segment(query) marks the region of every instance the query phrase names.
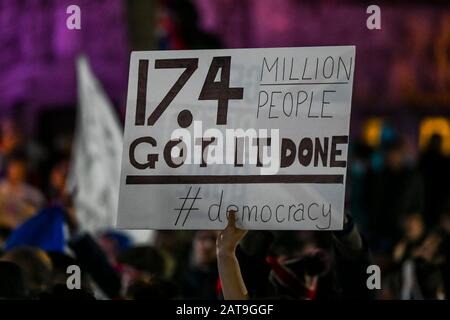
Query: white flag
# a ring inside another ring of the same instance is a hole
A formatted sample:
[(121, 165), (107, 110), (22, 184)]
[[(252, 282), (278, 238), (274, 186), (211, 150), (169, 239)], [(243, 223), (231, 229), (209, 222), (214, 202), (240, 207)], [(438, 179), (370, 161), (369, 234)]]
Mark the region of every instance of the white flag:
[[(72, 158), (72, 164), (69, 176), (68, 186), (70, 191), (77, 190), (74, 201), (78, 217), (83, 228), (89, 231), (94, 232), (114, 227), (116, 222), (123, 138), (123, 133), (120, 125), (114, 113), (112, 105), (99, 82), (95, 77), (85, 57), (80, 57), (77, 61), (78, 100), (78, 115), (76, 132)], [(130, 231), (132, 239), (139, 242), (149, 240), (150, 233), (146, 230)]]

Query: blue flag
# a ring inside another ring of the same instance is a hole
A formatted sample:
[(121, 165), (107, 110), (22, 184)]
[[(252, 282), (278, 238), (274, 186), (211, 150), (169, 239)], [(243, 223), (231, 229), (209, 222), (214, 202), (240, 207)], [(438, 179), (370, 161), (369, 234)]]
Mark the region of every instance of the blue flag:
[(46, 251), (54, 251), (63, 252), (65, 243), (64, 238), (64, 213), (62, 208), (58, 206), (53, 206), (42, 209), (36, 214), (14, 230), (6, 241), (5, 246), (6, 251), (10, 250), (15, 247), (25, 245), (38, 247)]

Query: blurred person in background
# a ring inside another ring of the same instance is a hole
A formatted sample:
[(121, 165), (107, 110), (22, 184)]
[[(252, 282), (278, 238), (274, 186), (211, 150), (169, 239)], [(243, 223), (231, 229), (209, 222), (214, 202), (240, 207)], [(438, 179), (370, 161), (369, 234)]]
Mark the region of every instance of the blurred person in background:
[(23, 272), (25, 285), (29, 292), (29, 297), (36, 299), (40, 296), (39, 295), (47, 291), (50, 287), (52, 271), (53, 266), (50, 258), (46, 252), (38, 248), (26, 246), (17, 247), (3, 254), (0, 260), (14, 263), (18, 265)]
[[(94, 295), (103, 298), (117, 299), (121, 297), (122, 291), (122, 283), (120, 273), (116, 266), (111, 263), (107, 254), (91, 234), (85, 230), (78, 220), (75, 207), (73, 206), (72, 197), (68, 197), (64, 203), (63, 212), (66, 226), (69, 232), (68, 234), (67, 245), (72, 251), (79, 267), (88, 274), (99, 290)], [(88, 290), (87, 294), (90, 295)]]
[(443, 278), (443, 283), (445, 291), (446, 299), (450, 299), (450, 207), (447, 207), (445, 211), (440, 216), (439, 228), (441, 231), (442, 237), (442, 241), (440, 247), (440, 249), (444, 258), (442, 262), (441, 267)]
[(130, 238), (122, 232), (114, 230), (108, 230), (99, 234), (96, 239), (99, 245), (105, 253), (107, 257), (110, 264), (120, 271), (118, 259), (121, 254), (132, 246), (132, 242)]
[(179, 271), (187, 264), (190, 258), (190, 250), (192, 246), (192, 232), (184, 230), (185, 231), (177, 230), (158, 230), (155, 237), (154, 246), (159, 249), (164, 258), (166, 265), (166, 278), (174, 278)]
[(388, 290), (392, 290), (392, 298), (407, 300), (430, 299), (444, 299), (446, 296), (445, 279), (449, 271), (445, 269), (448, 267), (448, 234), (444, 229), (437, 228), (427, 231), (425, 222), (421, 214), (417, 213), (412, 213), (405, 216), (402, 220), (402, 226), (403, 234), (402, 238), (393, 251), (393, 260), (395, 264), (394, 269), (384, 271), (388, 273)]
[(151, 246), (140, 246), (132, 247), (126, 250), (119, 255), (118, 260), (120, 267), (122, 286), (122, 294), (126, 296), (133, 296), (134, 294), (132, 291), (136, 289), (136, 285), (142, 288), (146, 284), (152, 284), (151, 279), (157, 278), (159, 279), (164, 277), (166, 267), (164, 259), (159, 250)]
[(0, 177), (5, 177), (7, 174), (7, 169), (10, 158), (15, 158), (18, 154), (27, 159), (27, 174), (28, 182), (32, 181), (33, 183), (40, 184), (40, 178), (45, 178), (40, 176), (40, 172), (44, 160), (47, 155), (44, 149), (39, 143), (33, 139), (25, 136), (24, 131), (25, 129), (19, 125), (19, 121), (13, 119), (21, 119), (17, 116), (13, 117), (0, 118)]
[(394, 248), (393, 253), (393, 260), (398, 263), (404, 260), (409, 258), (417, 247), (419, 247), (424, 240), (426, 236), (426, 229), (424, 221), (422, 216), (420, 213), (414, 212), (415, 213), (405, 214), (401, 220), (401, 228), (403, 233), (401, 239)]
[(423, 183), (416, 169), (408, 164), (403, 141), (400, 137), (394, 137), (389, 140), (382, 142), (381, 149), (384, 162), (381, 168), (372, 168), (368, 175), (365, 193), (365, 208), (368, 215), (368, 222), (369, 238), (376, 251), (387, 252), (391, 252), (395, 242), (399, 240), (401, 236), (401, 232), (399, 226), (402, 215), (409, 212), (423, 212), (424, 200), (424, 196)]
[(448, 258), (449, 253), (448, 240), (448, 236), (440, 230), (434, 230), (429, 233), (422, 243), (413, 253), (418, 283), (423, 297), (425, 299), (437, 299), (442, 300), (448, 298), (445, 281), (445, 277), (448, 277), (448, 265), (449, 267)]
[(445, 299), (448, 297), (445, 279), (448, 275), (448, 243), (443, 234), (433, 230), (411, 254), (409, 258), (404, 260), (400, 266), (400, 289), (399, 298), (408, 300), (413, 299)]
[[(88, 272), (82, 272), (85, 270), (81, 270), (80, 277), (80, 289), (72, 290), (67, 289), (67, 281), (71, 274), (67, 272), (69, 266), (73, 265), (80, 266), (80, 262), (74, 257), (62, 252), (51, 251), (47, 253), (51, 260), (53, 266), (51, 276), (51, 285), (45, 293), (41, 294), (40, 299), (57, 299), (59, 295), (64, 295), (64, 298), (69, 299), (71, 291), (74, 295), (71, 298), (88, 297), (94, 298), (94, 289), (91, 277)], [(77, 291), (82, 291), (82, 295), (77, 295)]]
[(170, 30), (174, 35), (171, 36), (175, 38), (173, 49), (219, 49), (223, 47), (221, 40), (217, 37), (201, 29), (200, 24), (200, 18), (196, 6), (191, 1), (181, 0), (170, 0), (166, 2), (167, 7), (172, 23)]
[(0, 261), (0, 300), (13, 299), (24, 299), (28, 297), (28, 289), (25, 283), (25, 279), (24, 274), (22, 270), (16, 263), (5, 261)]
[(11, 118), (6, 118), (1, 120), (0, 125), (0, 176), (4, 176), (6, 172), (6, 168), (7, 160), (15, 151), (23, 148), (23, 137), (20, 131), (17, 126)]
[(351, 159), (349, 162), (349, 179), (350, 183), (347, 184), (350, 206), (349, 208), (361, 232), (365, 234), (369, 234), (368, 225), (368, 216), (366, 211), (365, 202), (366, 198), (365, 189), (368, 173), (370, 169), (370, 156), (374, 150), (362, 139), (358, 139), (351, 145), (351, 149), (349, 155)]
[(141, 300), (169, 300), (173, 299), (180, 298), (179, 293), (180, 293), (179, 288), (175, 283), (169, 280), (154, 276), (140, 276), (128, 287), (127, 293), (125, 297), (126, 299)]
[(426, 230), (422, 215), (418, 211), (402, 215), (400, 225), (401, 237), (397, 244), (394, 246), (391, 259), (392, 263), (387, 264), (384, 268), (383, 287), (385, 289), (381, 297), (384, 299), (420, 299), (422, 298), (414, 269), (414, 253), (426, 237)]
[(450, 184), (447, 182), (450, 181), (450, 161), (443, 153), (442, 149), (443, 140), (442, 136), (438, 134), (433, 134), (430, 139), (427, 145), (420, 156), (419, 168), (420, 168), (424, 181), (425, 189), (425, 202), (424, 215), (425, 221), (428, 227), (434, 227), (439, 221), (439, 216), (444, 210), (450, 196)]
[(43, 206), (44, 202), (44, 198), (41, 192), (27, 183), (27, 160), (23, 153), (17, 152), (8, 158), (6, 173), (6, 177), (0, 181), (0, 228), (4, 230), (11, 231), (30, 217), (35, 214), (37, 210)]
[(189, 260), (186, 264), (179, 264), (178, 271), (179, 269), (177, 280), (181, 286), (182, 296), (187, 299), (218, 299), (218, 291), (217, 287), (218, 283), (218, 276), (216, 254), (216, 247), (217, 231), (201, 230), (195, 232), (193, 237), (192, 246), (190, 253)]
[[(308, 244), (302, 254), (286, 259), (280, 259), (280, 257), (268, 256), (269, 248), (273, 237), (267, 232), (256, 232), (246, 240), (247, 231), (237, 228), (235, 224), (235, 212), (230, 212), (227, 226), (219, 235), (217, 244), (218, 267), (224, 299), (274, 298), (303, 300), (339, 298), (344, 299), (368, 299), (373, 298), (366, 285), (367, 266), (371, 264), (366, 242), (359, 233), (350, 215), (346, 215), (343, 230), (331, 233), (332, 248), (325, 250)], [(253, 240), (258, 239), (263, 240), (257, 243)]]
[(63, 159), (59, 159), (55, 161), (50, 170), (48, 182), (48, 186), (46, 194), (49, 202), (52, 203), (58, 203), (63, 202), (68, 198), (66, 187), (66, 182), (69, 170), (69, 161), (64, 158)]

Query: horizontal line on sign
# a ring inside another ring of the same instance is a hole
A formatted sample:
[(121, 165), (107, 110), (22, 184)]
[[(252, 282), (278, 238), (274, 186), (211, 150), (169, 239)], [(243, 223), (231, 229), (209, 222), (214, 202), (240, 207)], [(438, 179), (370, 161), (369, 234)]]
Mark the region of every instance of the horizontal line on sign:
[(163, 175), (159, 176), (155, 175), (130, 175), (126, 176), (126, 184), (132, 185), (139, 184), (256, 184), (287, 183), (334, 184), (342, 184), (344, 180), (344, 175), (339, 175), (325, 174), (315, 175), (309, 174), (311, 175), (184, 175), (180, 176), (170, 175)]
[(293, 82), (291, 83), (261, 83), (260, 86), (274, 86), (278, 85), (280, 86), (299, 85), (319, 85), (338, 84), (347, 84), (350, 82), (299, 82), (293, 83)]

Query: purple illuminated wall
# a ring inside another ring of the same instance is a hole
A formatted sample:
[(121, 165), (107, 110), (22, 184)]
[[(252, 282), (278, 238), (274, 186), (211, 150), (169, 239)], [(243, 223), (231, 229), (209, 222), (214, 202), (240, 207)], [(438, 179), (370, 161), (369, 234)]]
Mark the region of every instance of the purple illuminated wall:
[[(96, 74), (104, 85), (110, 97), (118, 103), (123, 103), (126, 91), (129, 50), (126, 31), (126, 19), (123, 1), (119, 0), (98, 1), (80, 0), (75, 1), (65, 0), (0, 0), (0, 109), (4, 112), (19, 104), (25, 104), (28, 110), (47, 106), (56, 107), (76, 104), (75, 58), (80, 52), (87, 55)], [(81, 30), (68, 30), (66, 26), (67, 13), (66, 8), (72, 4), (78, 4), (81, 9)]]
[[(435, 107), (438, 112), (450, 112), (450, 10), (444, 6), (422, 5), (389, 5), (388, 0), (380, 4), (382, 11), (382, 31), (369, 31), (366, 27), (366, 6), (356, 1), (244, 0), (193, 0), (199, 11), (202, 28), (219, 36), (227, 47), (263, 47), (353, 44), (357, 46), (354, 94), (354, 103), (359, 109), (372, 113), (381, 110), (389, 112), (399, 106), (416, 107), (427, 112)], [(74, 58), (79, 53), (85, 53), (90, 58), (94, 71), (104, 85), (110, 97), (123, 108), (125, 101), (129, 55), (125, 0), (0, 0), (0, 113), (8, 110), (20, 103), (25, 104), (28, 110), (37, 110), (45, 106), (54, 107), (72, 105), (76, 102), (76, 91)], [(66, 6), (77, 3), (81, 8), (82, 31), (66, 29)]]
[(450, 11), (448, 6), (424, 5), (410, 5), (406, 2), (395, 6), (389, 5), (389, 1), (380, 1), (382, 30), (369, 31), (366, 27), (366, 9), (368, 4), (362, 4), (358, 1), (245, 0), (195, 0), (200, 12), (202, 27), (222, 38), (228, 47), (265, 47), (331, 45), (356, 45), (356, 60), (354, 94), (354, 103), (368, 112), (387, 111), (399, 107), (418, 108), (425, 112), (429, 112), (435, 108), (440, 112), (450, 112)]

